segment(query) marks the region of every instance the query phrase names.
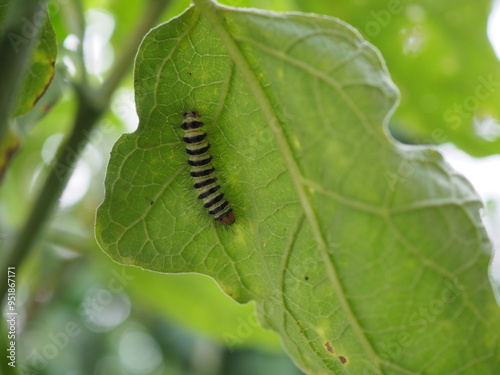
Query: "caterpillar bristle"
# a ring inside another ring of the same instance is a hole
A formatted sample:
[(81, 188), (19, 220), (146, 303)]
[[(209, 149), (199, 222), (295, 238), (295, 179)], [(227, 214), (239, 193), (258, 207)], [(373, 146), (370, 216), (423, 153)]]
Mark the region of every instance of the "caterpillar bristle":
[(195, 111), (190, 111), (183, 114), (184, 119), (181, 126), (185, 133), (183, 139), (186, 144), (186, 152), (188, 155), (188, 163), (190, 166), (190, 175), (194, 178), (194, 183), (193, 187), (198, 191), (198, 199), (202, 201), (203, 205), (214, 218), (223, 225), (232, 225), (235, 221), (234, 213), (229, 203), (220, 190), (220, 186), (215, 175), (215, 169), (212, 165), (212, 156), (210, 153), (210, 145), (207, 139), (207, 134), (203, 129), (204, 124), (201, 120), (199, 113)]

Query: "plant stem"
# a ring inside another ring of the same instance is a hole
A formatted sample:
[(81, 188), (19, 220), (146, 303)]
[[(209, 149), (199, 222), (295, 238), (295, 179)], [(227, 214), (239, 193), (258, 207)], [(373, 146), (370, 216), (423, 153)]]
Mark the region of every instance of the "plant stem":
[(80, 255), (83, 255), (87, 253), (88, 247), (92, 240), (93, 239), (81, 234), (74, 233), (72, 232), (70, 233), (66, 230), (59, 229), (55, 228), (50, 228), (44, 236), (44, 242), (69, 250)]
[[(166, 0), (149, 0), (147, 8), (132, 34), (120, 57), (112, 68), (110, 76), (100, 89), (92, 89), (86, 85), (76, 86), (78, 102), (78, 107), (72, 131), (70, 135), (60, 149), (36, 200), (34, 206), (28, 219), (18, 235), (4, 267), (11, 266), (19, 267), (24, 259), (28, 254), (44, 229), (48, 226), (50, 217), (60, 196), (63, 191), (81, 152), (87, 143), (90, 133), (102, 115), (106, 112), (111, 96), (128, 70), (145, 32), (155, 25), (158, 19), (170, 1)], [(4, 298), (6, 291), (6, 283), (0, 283), (0, 302)]]
[(84, 54), (83, 49), (85, 33), (85, 18), (84, 11), (81, 0), (73, 0), (62, 6), (63, 17), (65, 18), (69, 32), (73, 34), (78, 38), (79, 42), (77, 45), (75, 66), (76, 64), (76, 69), (81, 75), (80, 77), (82, 84), (87, 84), (88, 81), (87, 72), (85, 68)]
[(118, 59), (107, 80), (103, 84), (101, 89), (104, 96), (110, 96), (113, 91), (115, 90), (122, 78), (122, 75), (118, 72), (128, 69), (128, 67), (134, 59), (140, 44), (145, 35), (152, 27), (158, 21), (159, 17), (172, 0), (149, 0), (149, 5), (144, 11), (142, 21), (138, 23), (136, 31), (129, 38), (128, 44), (124, 46)]
[(29, 217), (24, 227), (21, 231), (11, 253), (7, 266), (17, 266), (29, 251), (37, 239), (39, 235), (48, 224), (48, 217), (54, 209), (58, 199), (65, 187), (80, 153), (86, 145), (90, 132), (96, 122), (104, 112), (105, 108), (96, 106), (89, 102), (88, 93), (81, 92), (79, 93), (77, 114), (74, 123), (72, 132), (69, 137), (59, 151), (55, 161), (53, 162), (46, 180), (40, 192)]
[[(38, 12), (46, 13), (45, 6), (45, 0), (17, 0), (11, 2), (7, 13), (4, 19), (2, 20), (3, 26), (0, 32), (0, 75), (1, 79), (0, 90), (0, 146), (2, 143), (8, 127), (8, 122), (16, 100), (17, 94), (25, 76), (24, 73), (27, 67), (38, 38), (39, 31), (43, 25), (36, 21), (35, 16)], [(28, 20), (25, 22), (20, 22), (20, 20)]]

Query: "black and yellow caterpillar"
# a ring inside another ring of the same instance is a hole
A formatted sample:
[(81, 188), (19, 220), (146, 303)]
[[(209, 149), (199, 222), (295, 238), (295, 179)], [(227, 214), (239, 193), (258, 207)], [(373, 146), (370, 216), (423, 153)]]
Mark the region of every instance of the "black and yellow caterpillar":
[(213, 215), (216, 220), (225, 225), (232, 225), (235, 221), (235, 217), (232, 209), (220, 190), (220, 186), (217, 182), (217, 177), (215, 177), (215, 169), (212, 164), (212, 156), (210, 152), (210, 145), (207, 139), (207, 134), (203, 129), (204, 124), (201, 120), (199, 113), (194, 111), (184, 113), (184, 119), (181, 126), (185, 133), (183, 140), (186, 144), (186, 152), (189, 156), (188, 163), (191, 167), (190, 174), (193, 178), (195, 182), (193, 186), (198, 192), (198, 199), (203, 201), (204, 207), (208, 209), (209, 214)]

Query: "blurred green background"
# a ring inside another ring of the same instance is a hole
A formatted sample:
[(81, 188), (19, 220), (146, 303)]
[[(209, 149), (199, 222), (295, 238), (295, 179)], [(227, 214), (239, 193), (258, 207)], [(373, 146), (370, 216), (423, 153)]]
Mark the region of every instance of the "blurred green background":
[[(198, 275), (161, 275), (115, 264), (96, 245), (93, 232), (95, 210), (103, 198), (103, 183), (106, 165), (112, 145), (121, 133), (134, 131), (136, 125), (131, 70), (114, 95), (110, 108), (94, 132), (59, 203), (59, 209), (17, 276), (17, 291), (19, 315), (18, 359), (21, 371), (37, 374), (188, 374), (192, 375), (227, 374), (290, 375), (302, 374), (282, 351), (278, 337), (257, 326), (252, 305), (236, 305), (211, 279)], [(402, 95), (401, 104), (389, 124), (393, 136), (403, 142), (432, 144), (451, 143), (471, 155), (484, 156), (498, 154), (500, 147), (499, 105), (500, 101), (500, 66), (487, 36), (487, 23), (493, 4), (487, 0), (437, 1), (358, 0), (347, 2), (320, 0), (236, 0), (220, 2), (228, 5), (282, 11), (312, 12), (337, 17), (357, 28), (365, 38), (379, 48)], [(57, 147), (69, 132), (75, 109), (75, 94), (70, 83), (82, 74), (76, 52), (79, 41), (74, 32), (82, 15), (85, 19), (84, 62), (91, 83), (98, 85), (106, 76), (146, 3), (142, 1), (94, 0), (50, 0), (49, 9), (58, 40), (57, 73), (49, 91), (33, 111), (17, 119), (16, 127), (22, 138), (22, 148), (14, 157), (0, 188), (0, 248), (6, 248), (26, 219)], [(190, 3), (178, 0), (170, 2), (161, 19), (166, 21), (182, 12)], [(498, 201), (491, 199), (488, 206), (490, 213), (498, 212)]]

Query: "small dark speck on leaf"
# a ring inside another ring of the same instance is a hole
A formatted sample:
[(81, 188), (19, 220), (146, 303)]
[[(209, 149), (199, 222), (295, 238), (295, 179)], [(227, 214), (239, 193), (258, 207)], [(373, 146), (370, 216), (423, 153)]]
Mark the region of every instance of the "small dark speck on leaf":
[(306, 275), (304, 278), (304, 280), (308, 281), (309, 280), (309, 276)]
[(341, 363), (344, 364), (348, 361), (347, 360), (344, 356), (340, 356), (338, 357)]
[(153, 205), (154, 203), (154, 201), (150, 201), (150, 205)]
[(325, 344), (324, 345), (328, 352), (332, 353), (333, 355), (334, 351), (334, 350), (330, 343), (331, 342), (325, 342)]

